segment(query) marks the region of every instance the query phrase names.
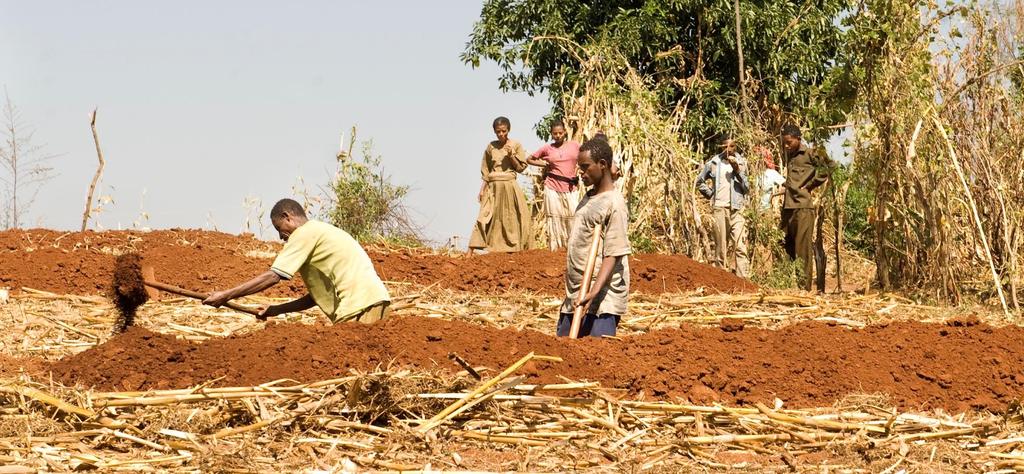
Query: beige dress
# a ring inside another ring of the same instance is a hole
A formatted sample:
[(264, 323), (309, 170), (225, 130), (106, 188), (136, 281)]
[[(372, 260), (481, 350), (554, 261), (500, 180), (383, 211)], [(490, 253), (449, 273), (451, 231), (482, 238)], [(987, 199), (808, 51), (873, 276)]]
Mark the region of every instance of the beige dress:
[(469, 243), (470, 249), (485, 249), (491, 252), (514, 252), (528, 249), (532, 239), (531, 226), (531, 212), (527, 204), (525, 195), (516, 180), (518, 173), (524, 171), (528, 165), (525, 150), (519, 142), (509, 139), (504, 148), (510, 148), (512, 152), (508, 154), (494, 142), (487, 145), (481, 164), (481, 175), (485, 185), (480, 205), (480, 210)]

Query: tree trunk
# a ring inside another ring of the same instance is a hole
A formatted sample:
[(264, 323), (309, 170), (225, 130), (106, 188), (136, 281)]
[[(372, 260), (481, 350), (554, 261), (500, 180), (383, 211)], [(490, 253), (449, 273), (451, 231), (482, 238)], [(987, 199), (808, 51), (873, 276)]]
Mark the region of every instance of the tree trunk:
[(736, 29), (736, 42), (738, 57), (738, 77), (741, 93), (741, 98), (744, 103), (746, 102), (745, 73), (743, 49), (742, 44), (741, 21), (739, 0), (734, 0), (734, 5)]
[(88, 220), (91, 214), (94, 192), (98, 182), (100, 179), (105, 166), (105, 162), (101, 151), (96, 124), (97, 108), (91, 113), (90, 124), (95, 144), (98, 160), (98, 166), (88, 190), (86, 203), (82, 221), (81, 230), (84, 232), (87, 228)]

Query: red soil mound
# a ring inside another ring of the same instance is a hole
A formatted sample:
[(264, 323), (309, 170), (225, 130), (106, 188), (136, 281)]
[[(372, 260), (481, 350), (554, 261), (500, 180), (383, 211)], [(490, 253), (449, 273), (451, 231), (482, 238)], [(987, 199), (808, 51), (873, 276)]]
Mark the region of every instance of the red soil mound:
[[(271, 259), (245, 255), (253, 250), (274, 251), (278, 248), (248, 236), (238, 236), (210, 231), (173, 229), (146, 233), (130, 231), (78, 232), (71, 233), (46, 230), (15, 230), (0, 232), (0, 285), (16, 289), (26, 287), (63, 294), (99, 295), (108, 293), (115, 264), (115, 254), (137, 252), (143, 256), (144, 263), (155, 266), (157, 278), (164, 282), (190, 289), (205, 291), (215, 288), (227, 288), (268, 269)], [(300, 280), (277, 285), (268, 294), (277, 296), (299, 294), (304, 289)]]
[[(108, 290), (114, 266), (114, 253), (139, 252), (147, 265), (154, 265), (158, 280), (181, 287), (202, 291), (233, 286), (268, 268), (280, 245), (260, 241), (248, 236), (237, 236), (216, 232), (189, 230), (141, 232), (120, 231), (67, 233), (45, 230), (0, 232), (0, 285), (15, 288), (28, 287), (57, 293), (104, 294)], [(438, 282), (445, 288), (491, 292), (514, 288), (552, 295), (562, 295), (565, 255), (541, 250), (514, 254), (495, 254), (464, 258), (403, 253), (370, 253), (382, 279), (431, 284)], [(691, 290), (702, 287), (722, 292), (754, 291), (756, 286), (727, 272), (698, 263), (684, 256), (660, 255), (639, 255), (631, 257), (632, 289), (646, 293)], [(299, 280), (272, 287), (268, 294), (275, 296), (295, 296), (304, 290)]]
[(25, 357), (16, 357), (0, 354), (0, 377), (16, 377), (23, 372), (30, 375), (38, 375), (46, 372), (48, 368), (48, 364), (44, 359)]
[(393, 361), (400, 366), (461, 370), (445, 356), (452, 350), (475, 365), (484, 365), (500, 370), (529, 352), (563, 357), (564, 363), (537, 362), (523, 369), (532, 382), (558, 382), (558, 374), (577, 380), (600, 381), (603, 385), (659, 398), (685, 397), (698, 402), (718, 401), (741, 404), (783, 398), (789, 407), (826, 406), (851, 393), (888, 393), (893, 402), (906, 409), (928, 408), (1002, 410), (1024, 390), (1024, 327), (994, 328), (982, 325), (943, 325), (903, 322), (852, 330), (816, 323), (803, 323), (776, 330), (744, 328), (687, 328), (657, 331), (620, 340), (566, 340), (531, 331), (500, 330), (460, 322), (408, 317), (391, 319), (375, 325), (352, 323), (331, 326), (269, 325), (265, 331), (192, 344), (136, 327), (90, 350), (54, 363), (50, 368), (61, 381), (112, 390), (181, 388), (216, 379), (219, 386), (252, 385), (283, 378), (309, 382), (344, 375), (352, 368), (367, 370)]
[[(550, 295), (564, 295), (565, 254), (542, 249), (515, 253), (486, 254), (470, 257), (454, 258), (438, 255), (414, 255), (398, 253), (371, 255), (384, 280), (403, 280), (426, 284), (440, 282), (442, 286), (465, 291), (485, 291), (490, 292), (511, 289), (520, 289)], [(630, 256), (631, 278), (631, 290), (649, 294), (694, 290), (701, 287), (720, 292), (749, 292), (758, 289), (755, 285), (728, 272), (702, 264), (682, 255), (641, 254)]]

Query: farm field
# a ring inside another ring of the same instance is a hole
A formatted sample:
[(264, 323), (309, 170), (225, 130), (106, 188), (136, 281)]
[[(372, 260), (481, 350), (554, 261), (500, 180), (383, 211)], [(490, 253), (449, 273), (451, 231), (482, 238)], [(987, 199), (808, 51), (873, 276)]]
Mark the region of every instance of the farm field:
[[(631, 263), (635, 292), (617, 338), (568, 341), (552, 335), (561, 299), (563, 255), (545, 251), (475, 256), (379, 247), (369, 253), (393, 297), (394, 317), (374, 325), (330, 324), (315, 310), (262, 323), (247, 315), (165, 295), (141, 307), (134, 328), (111, 337), (116, 312), (107, 298), (115, 255), (134, 251), (155, 268), (158, 280), (199, 291), (228, 287), (267, 267), (279, 246), (249, 237), (190, 230), (66, 233), (36, 230), (0, 232), (0, 281), (10, 289), (0, 312), (0, 461), (34, 470), (62, 471), (84, 469), (173, 471), (360, 470), (499, 470), (562, 471), (567, 469), (677, 471), (681, 469), (870, 472), (996, 471), (1021, 466), (1014, 453), (1022, 423), (1018, 401), (1024, 381), (1024, 331), (981, 309), (924, 306), (896, 295), (860, 294), (828, 295), (770, 291), (682, 256), (638, 255)], [(256, 306), (300, 295), (301, 282), (272, 288), (269, 298), (245, 298), (241, 303)]]
[(339, 2), (150, 4), (114, 1), (102, 4), (7, 2), (0, 19), (0, 187), (0, 474), (119, 471), (172, 473), (529, 472), (1024, 473), (1024, 22), (1024, 0), (921, 2), (883, 0), (629, 1), (472, 0), (459, 2)]

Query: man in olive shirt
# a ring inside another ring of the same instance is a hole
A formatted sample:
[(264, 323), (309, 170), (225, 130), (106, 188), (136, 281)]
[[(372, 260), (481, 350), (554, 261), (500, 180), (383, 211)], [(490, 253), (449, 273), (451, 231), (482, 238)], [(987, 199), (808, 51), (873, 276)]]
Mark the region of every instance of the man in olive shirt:
[(301, 205), (292, 199), (282, 199), (272, 209), (270, 215), (272, 223), (285, 244), (269, 270), (234, 288), (213, 293), (203, 303), (217, 307), (232, 299), (263, 291), (285, 279), (290, 279), (300, 273), (308, 291), (307, 295), (292, 301), (263, 309), (260, 319), (303, 310), (318, 306), (333, 323), (355, 320), (368, 324), (384, 318), (390, 299), (387, 289), (377, 274), (368, 255), (348, 233), (330, 224), (308, 219)]
[(811, 290), (814, 262), (814, 227), (817, 214), (816, 206), (810, 192), (827, 182), (831, 166), (830, 161), (823, 149), (808, 147), (802, 140), (802, 134), (799, 127), (790, 124), (782, 128), (782, 141), (787, 161), (787, 177), (783, 185), (785, 197), (781, 218), (781, 228), (785, 233), (785, 248), (789, 257), (794, 260), (800, 260), (803, 271), (799, 285), (806, 290)]

